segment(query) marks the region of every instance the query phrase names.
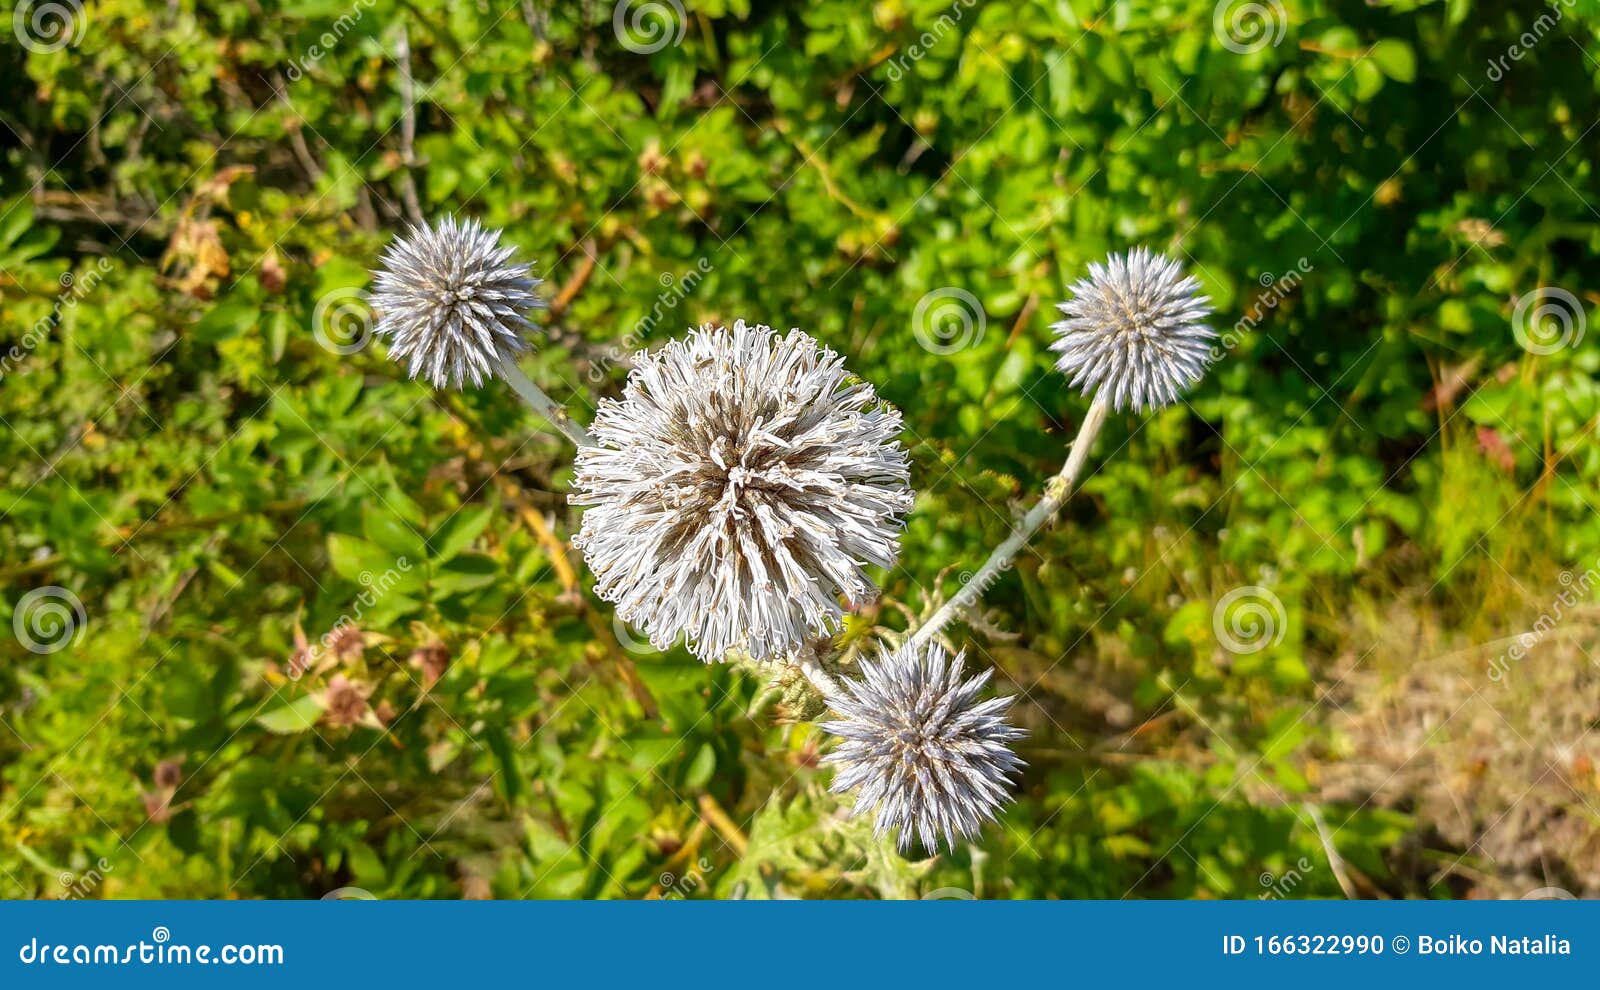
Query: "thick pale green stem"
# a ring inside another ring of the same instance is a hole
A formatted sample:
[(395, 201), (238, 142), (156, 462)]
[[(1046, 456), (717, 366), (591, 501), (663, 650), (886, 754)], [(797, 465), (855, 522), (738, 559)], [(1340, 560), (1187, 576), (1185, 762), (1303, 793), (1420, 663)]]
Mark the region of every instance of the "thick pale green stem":
[(1053, 518), (1070, 495), (1084, 468), (1089, 451), (1109, 412), (1109, 402), (1102, 393), (1095, 398), (1077, 434), (1066, 462), (1061, 471), (1047, 483), (1042, 497), (1005, 541), (1000, 544), (970, 581), (913, 634), (912, 641), (917, 646), (924, 646), (950, 623), (976, 604), (989, 585), (1011, 565), (1022, 548), (1035, 533)]
[(810, 683), (826, 700), (838, 694), (840, 689), (836, 681), (823, 670), (819, 662), (814, 658), (797, 659), (795, 664)]
[(591, 447), (596, 445), (585, 429), (570, 417), (565, 408), (557, 404), (541, 389), (510, 359), (501, 363), (505, 379), (532, 410), (547, 420), (579, 447)]

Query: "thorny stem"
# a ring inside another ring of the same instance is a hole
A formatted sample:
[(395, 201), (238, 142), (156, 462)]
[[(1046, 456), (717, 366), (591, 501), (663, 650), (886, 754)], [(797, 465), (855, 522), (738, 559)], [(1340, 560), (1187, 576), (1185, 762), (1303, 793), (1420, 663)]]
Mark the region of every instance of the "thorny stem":
[(524, 373), (514, 361), (506, 360), (501, 363), (502, 373), (505, 379), (532, 410), (547, 420), (579, 447), (594, 447), (595, 443), (585, 429), (570, 417), (565, 408), (558, 405)]
[(1073, 443), (1068, 457), (1061, 471), (1046, 484), (1043, 496), (1005, 541), (1000, 544), (969, 582), (912, 635), (912, 644), (923, 647), (950, 623), (975, 605), (989, 585), (1011, 565), (1022, 548), (1035, 533), (1054, 517), (1073, 490), (1085, 465), (1089, 451), (1110, 410), (1110, 403), (1103, 389), (1093, 401)]

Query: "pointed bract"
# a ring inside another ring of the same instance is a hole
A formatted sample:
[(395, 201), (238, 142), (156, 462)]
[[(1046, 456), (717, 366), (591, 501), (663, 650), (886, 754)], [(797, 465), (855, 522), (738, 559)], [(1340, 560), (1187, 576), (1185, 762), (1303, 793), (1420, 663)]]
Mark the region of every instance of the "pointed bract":
[(530, 347), (524, 336), (532, 327), (523, 314), (544, 305), (533, 292), (541, 280), (531, 276), (529, 266), (509, 263), (515, 249), (500, 243), (500, 232), (481, 228), (476, 221), (445, 217), (433, 227), (419, 224), (385, 250), (375, 281), (371, 302), (378, 315), (375, 331), (388, 339), (390, 357), (407, 365), (409, 376), (424, 378), (438, 388), (476, 386), (498, 375), (501, 364), (513, 360)]
[(638, 359), (619, 400), (603, 401), (591, 427), (596, 446), (578, 450), (571, 502), (586, 507), (576, 544), (596, 577), (596, 593), (664, 650), (683, 635), (692, 653), (711, 663), (737, 648), (760, 660), (786, 655), (814, 636), (835, 632), (843, 619), (839, 598), (861, 605), (877, 593), (863, 568), (894, 565), (903, 516), (912, 504), (907, 456), (898, 439), (903, 426), (898, 412), (880, 401), (870, 385), (849, 380), (840, 357), (797, 329), (784, 335), (739, 321), (731, 329), (707, 326)]
[(1203, 376), (1212, 356), (1212, 339), (1218, 335), (1204, 322), (1212, 313), (1208, 298), (1199, 294), (1200, 282), (1184, 273), (1179, 263), (1140, 247), (1125, 255), (1111, 255), (1104, 264), (1090, 263), (1088, 276), (1071, 286), (1072, 299), (1057, 306), (1067, 318), (1051, 326), (1058, 337), (1050, 348), (1058, 353), (1057, 368), (1085, 393), (1103, 391), (1117, 410), (1129, 405), (1136, 411), (1168, 405)]
[(825, 760), (838, 768), (832, 791), (858, 790), (853, 815), (876, 811), (875, 830), (880, 835), (898, 827), (900, 850), (909, 849), (915, 836), (928, 851), (935, 851), (941, 836), (949, 849), (958, 837), (971, 837), (1010, 800), (1009, 784), (1023, 765), (1007, 744), (1026, 735), (1004, 719), (1012, 698), (978, 699), (992, 671), (964, 680), (963, 653), (952, 659), (937, 642), (923, 648), (909, 642), (896, 650), (882, 650), (879, 660), (861, 660), (862, 679), (845, 681), (841, 691), (827, 700), (840, 718), (820, 726), (843, 741)]

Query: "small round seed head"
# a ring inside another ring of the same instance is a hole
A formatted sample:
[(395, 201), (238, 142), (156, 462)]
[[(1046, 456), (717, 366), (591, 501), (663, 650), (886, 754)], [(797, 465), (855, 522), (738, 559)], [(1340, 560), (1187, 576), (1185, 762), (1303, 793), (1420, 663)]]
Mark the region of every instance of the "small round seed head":
[(458, 221), (448, 215), (431, 228), (420, 224), (389, 246), (376, 273), (372, 304), (378, 315), (375, 332), (388, 338), (390, 358), (407, 364), (410, 377), (424, 377), (436, 387), (463, 387), (468, 380), (475, 387), (498, 374), (500, 366), (530, 348), (523, 335), (532, 328), (523, 313), (544, 306), (533, 291), (542, 280), (531, 277), (528, 265), (508, 264), (515, 248), (500, 244), (500, 231), (482, 229), (475, 220)]
[(575, 543), (585, 554), (600, 598), (614, 603), (620, 619), (645, 631), (656, 648), (667, 648), (682, 635), (695, 656), (712, 663), (736, 648), (761, 661), (791, 653), (813, 636), (834, 633), (842, 622), (841, 596), (854, 606), (870, 600), (877, 591), (863, 569), (870, 564), (889, 568), (897, 558), (902, 516), (911, 508), (908, 458), (898, 439), (903, 427), (898, 412), (879, 401), (871, 385), (849, 379), (840, 357), (797, 329), (779, 337), (771, 328), (737, 322), (729, 328), (706, 326), (637, 359), (620, 399), (603, 401), (590, 429), (596, 445), (578, 450), (571, 502), (587, 507)]
[(1072, 299), (1057, 306), (1066, 318), (1051, 326), (1058, 338), (1050, 347), (1059, 354), (1057, 368), (1085, 393), (1104, 389), (1118, 411), (1130, 404), (1135, 411), (1169, 405), (1202, 376), (1212, 356), (1211, 340), (1217, 334), (1203, 322), (1213, 313), (1207, 297), (1199, 294), (1200, 284), (1175, 261), (1140, 247), (1125, 255), (1111, 255), (1104, 264), (1090, 263), (1089, 275), (1071, 286)]
[(964, 681), (963, 653), (951, 660), (943, 647), (935, 643), (920, 647), (909, 642), (895, 650), (882, 649), (879, 660), (861, 660), (861, 680), (845, 679), (840, 692), (828, 700), (839, 718), (820, 727), (844, 740), (825, 760), (838, 768), (831, 790), (839, 793), (859, 788), (852, 814), (862, 815), (876, 808), (875, 829), (879, 835), (898, 827), (900, 850), (909, 849), (914, 835), (929, 852), (935, 851), (940, 835), (951, 849), (957, 836), (970, 838), (1010, 800), (1009, 784), (1023, 765), (1007, 745), (1026, 734), (1004, 720), (1013, 698), (977, 699), (992, 670)]

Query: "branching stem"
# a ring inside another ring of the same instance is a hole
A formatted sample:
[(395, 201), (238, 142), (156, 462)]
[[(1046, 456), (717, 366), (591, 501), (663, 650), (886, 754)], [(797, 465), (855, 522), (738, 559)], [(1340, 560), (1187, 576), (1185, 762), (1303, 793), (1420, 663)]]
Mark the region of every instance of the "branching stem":
[(1021, 549), (1034, 534), (1054, 517), (1074, 489), (1086, 463), (1088, 454), (1109, 413), (1110, 405), (1103, 389), (1093, 401), (1074, 441), (1062, 470), (1046, 484), (1044, 494), (1005, 541), (998, 546), (970, 581), (913, 634), (912, 642), (919, 647), (924, 646), (950, 623), (973, 607), (998, 576), (1010, 567)]
[(556, 403), (520, 369), (514, 361), (507, 360), (502, 363), (503, 376), (529, 408), (547, 420), (579, 447), (594, 447), (594, 442), (586, 430), (570, 417), (565, 408)]

